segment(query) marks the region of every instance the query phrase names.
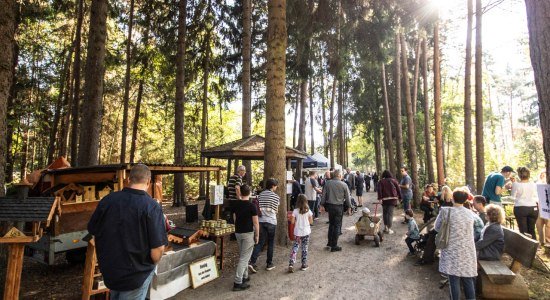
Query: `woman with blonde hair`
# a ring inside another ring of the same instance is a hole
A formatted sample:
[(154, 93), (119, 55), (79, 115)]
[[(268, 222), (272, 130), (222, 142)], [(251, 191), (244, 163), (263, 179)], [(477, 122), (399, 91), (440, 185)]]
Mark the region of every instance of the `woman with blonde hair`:
[(441, 195), (440, 193), (439, 200), (440, 206), (444, 207), (447, 206), (453, 206), (453, 195), (452, 191), (449, 186), (444, 185), (441, 190)]
[(486, 208), (486, 211), (488, 222), (481, 232), (480, 239), (476, 242), (477, 258), (480, 260), (500, 260), (504, 247), (504, 233), (501, 225), (504, 220), (504, 210), (499, 206), (490, 203)]
[(530, 181), (530, 170), (525, 167), (519, 167), (517, 170), (520, 180), (519, 182), (514, 182), (512, 186), (511, 196), (514, 198), (514, 212), (520, 233), (524, 234), (526, 233), (530, 235), (532, 239), (537, 239), (536, 235), (535, 226), (539, 214), (538, 209), (539, 201), (537, 191), (537, 185), (533, 182)]

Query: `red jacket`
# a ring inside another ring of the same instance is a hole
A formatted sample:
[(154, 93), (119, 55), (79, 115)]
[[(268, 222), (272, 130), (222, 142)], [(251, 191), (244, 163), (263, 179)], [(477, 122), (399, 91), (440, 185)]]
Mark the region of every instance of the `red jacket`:
[(397, 205), (398, 199), (402, 198), (398, 182), (393, 178), (384, 178), (379, 181), (377, 186), (378, 200), (383, 202), (383, 204)]

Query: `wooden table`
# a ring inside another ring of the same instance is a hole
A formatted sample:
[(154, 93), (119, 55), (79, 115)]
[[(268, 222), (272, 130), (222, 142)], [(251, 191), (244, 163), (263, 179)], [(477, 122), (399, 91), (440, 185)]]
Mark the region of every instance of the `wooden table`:
[(219, 258), (219, 270), (223, 270), (224, 260), (224, 251), (225, 245), (227, 238), (232, 234), (230, 233), (220, 234), (222, 235), (209, 234), (206, 239), (210, 239), (216, 243), (216, 248), (215, 255), (218, 260)]

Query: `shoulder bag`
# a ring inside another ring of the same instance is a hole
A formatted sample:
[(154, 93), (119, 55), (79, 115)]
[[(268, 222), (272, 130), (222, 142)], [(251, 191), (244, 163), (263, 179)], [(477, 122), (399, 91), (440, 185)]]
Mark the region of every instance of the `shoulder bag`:
[(439, 232), (437, 233), (435, 242), (438, 249), (445, 249), (448, 245), (449, 241), (450, 229), (450, 222), (451, 208), (448, 208), (446, 218), (443, 219), (441, 225)]

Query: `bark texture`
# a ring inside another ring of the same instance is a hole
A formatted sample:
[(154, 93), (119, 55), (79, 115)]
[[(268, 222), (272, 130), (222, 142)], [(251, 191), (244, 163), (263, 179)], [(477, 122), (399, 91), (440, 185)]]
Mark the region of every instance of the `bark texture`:
[(123, 112), (122, 131), (121, 144), (120, 163), (126, 163), (126, 156), (128, 124), (129, 103), (130, 87), (131, 78), (132, 52), (132, 31), (133, 27), (134, 7), (134, 0), (130, 0), (130, 8), (128, 26), (128, 32), (126, 44), (126, 58), (125, 81), (125, 86), (123, 102)]
[(476, 135), (476, 179), (477, 183), (476, 188), (478, 192), (482, 191), (485, 179), (484, 154), (484, 144), (483, 121), (483, 96), (482, 85), (483, 81), (482, 76), (483, 76), (482, 63), (482, 14), (483, 16), (482, 0), (476, 0), (476, 34), (475, 57), (475, 113)]
[(98, 164), (98, 159), (102, 113), (103, 79), (104, 71), (105, 49), (106, 35), (107, 37), (106, 25), (108, 6), (108, 0), (93, 0), (91, 5), (90, 24), (87, 52), (83, 107), (82, 124), (80, 131), (80, 135), (78, 161), (78, 166), (86, 166)]
[[(383, 94), (384, 100), (383, 98), (384, 120), (384, 130), (385, 142), (387, 150), (388, 155), (386, 160), (387, 164), (386, 168), (392, 172), (392, 174), (396, 174), (397, 172), (394, 161), (394, 156), (392, 140), (392, 132), (390, 120), (390, 111), (388, 97), (385, 66), (386, 65), (382, 64), (382, 84)], [(381, 169), (377, 167), (377, 172), (380, 173)]]
[(537, 91), (539, 104), (539, 113), (543, 139), (543, 146), (546, 164), (547, 179), (547, 183), (550, 183), (550, 75), (548, 71), (550, 67), (550, 2), (537, 0), (525, 0), (526, 5), (529, 35), (529, 39), (531, 63), (534, 71), (535, 83)]
[(442, 120), (441, 93), (440, 53), (439, 44), (439, 21), (437, 20), (434, 25), (434, 48), (433, 61), (434, 83), (434, 111), (435, 133), (435, 146), (436, 154), (437, 176), (437, 182), (439, 186), (443, 185), (445, 182), (443, 154), (443, 143)]
[(82, 34), (83, 10), (84, 0), (79, 0), (77, 7), (77, 21), (75, 41), (75, 52), (73, 78), (73, 97), (71, 105), (71, 116), (70, 151), (72, 166), (78, 166), (78, 139), (80, 115), (80, 84), (81, 78), (80, 74), (81, 68), (81, 46)]
[[(285, 181), (286, 169), (285, 163), (286, 159), (285, 148), (285, 97), (287, 30), (286, 25), (286, 0), (268, 0), (268, 7), (267, 59), (267, 86), (266, 117), (266, 134), (269, 138), (266, 141), (265, 145), (264, 178), (276, 178), (282, 185)], [(288, 241), (286, 203), (286, 189), (280, 188), (276, 190), (280, 198), (280, 203), (277, 216), (278, 222), (276, 233), (276, 242), (280, 245), (286, 245)]]
[[(243, 23), (242, 46), (243, 65), (242, 76), (242, 137), (244, 138), (250, 136), (252, 132), (251, 129), (251, 33), (252, 9), (251, 0), (242, 0), (243, 10)], [(251, 162), (248, 160), (243, 160), (243, 165), (246, 167), (248, 174), (251, 174)], [(249, 185), (252, 183), (252, 176), (247, 174), (246, 178)]]
[(0, 197), (4, 195), (5, 174), (6, 160), (5, 160), (8, 149), (6, 147), (6, 124), (7, 104), (13, 78), (12, 70), (13, 64), (13, 54), (15, 41), (16, 5), (16, 0), (0, 0), (0, 24)]
[[(177, 47), (176, 70), (176, 86), (175, 109), (175, 119), (174, 136), (175, 140), (174, 159), (174, 164), (183, 164), (184, 162), (185, 145), (184, 140), (184, 116), (185, 94), (185, 62), (186, 40), (186, 26), (187, 0), (180, 0), (178, 3), (179, 16), (178, 14), (178, 36)], [(182, 173), (174, 175), (174, 185), (173, 206), (181, 206), (182, 202), (185, 198), (185, 190), (184, 177)]]
[[(395, 41), (395, 47), (396, 49), (394, 65), (395, 63), (395, 75), (396, 95), (395, 104), (396, 138), (395, 146), (396, 148), (396, 165), (395, 169), (398, 170), (402, 167), (404, 163), (403, 150), (404, 145), (403, 144), (402, 117), (402, 112), (401, 105), (402, 101), (401, 97), (402, 93), (401, 88), (401, 51), (400, 38), (401, 34), (397, 33)], [(396, 176), (400, 178), (400, 174), (396, 172)]]
[(474, 170), (473, 159), (472, 136), (472, 123), (471, 116), (472, 118), (471, 103), (471, 76), (472, 54), (472, 40), (473, 6), (473, 0), (467, 0), (467, 10), (468, 14), (467, 19), (466, 53), (465, 62), (465, 74), (464, 81), (465, 79), (464, 94), (464, 140), (465, 170), (465, 182), (467, 186), (474, 189)]
[(429, 183), (434, 183), (435, 181), (433, 161), (433, 156), (431, 144), (430, 110), (430, 105), (428, 89), (428, 75), (427, 77), (428, 69), (427, 40), (425, 36), (422, 40), (422, 70), (423, 84), (424, 106), (424, 131), (426, 159), (427, 174)]

